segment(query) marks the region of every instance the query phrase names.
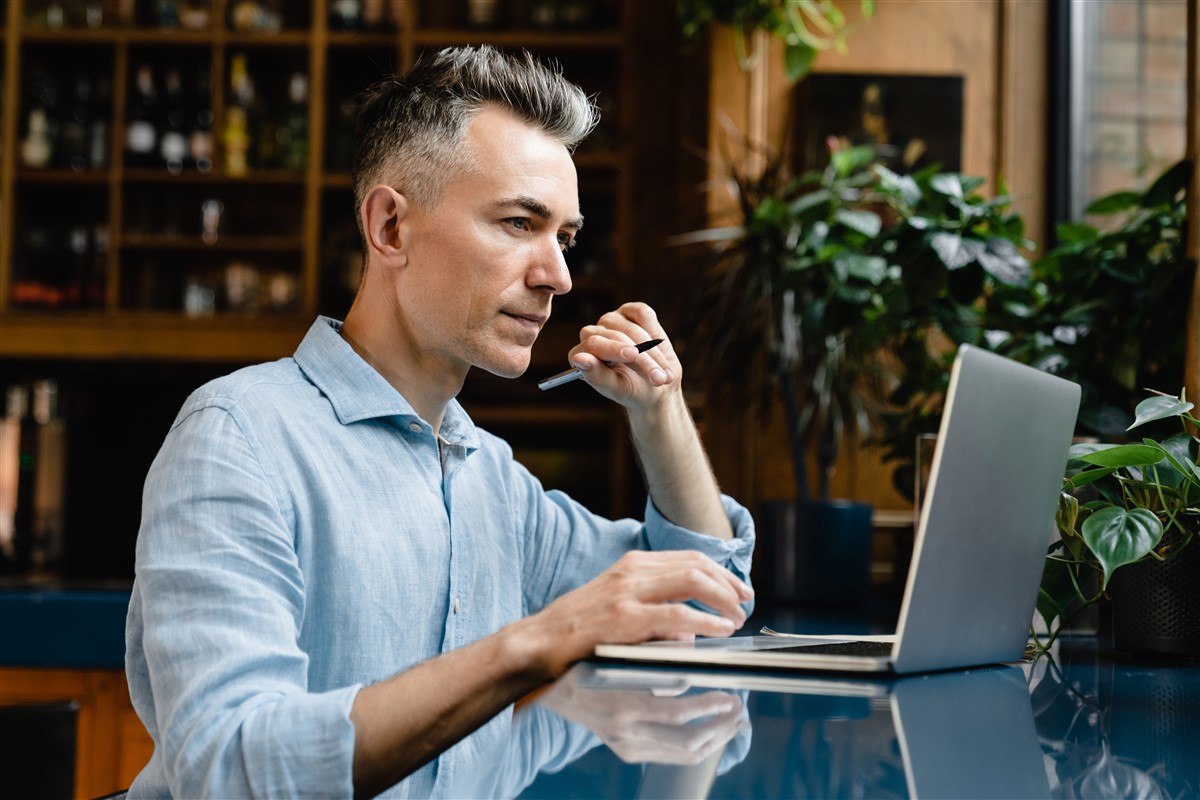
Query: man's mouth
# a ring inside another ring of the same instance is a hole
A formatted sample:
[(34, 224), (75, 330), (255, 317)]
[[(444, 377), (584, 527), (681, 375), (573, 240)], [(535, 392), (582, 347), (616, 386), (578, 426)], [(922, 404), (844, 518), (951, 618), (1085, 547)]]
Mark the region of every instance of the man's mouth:
[(545, 323), (548, 317), (542, 314), (527, 314), (504, 311), (505, 315), (517, 320), (522, 323), (539, 330)]

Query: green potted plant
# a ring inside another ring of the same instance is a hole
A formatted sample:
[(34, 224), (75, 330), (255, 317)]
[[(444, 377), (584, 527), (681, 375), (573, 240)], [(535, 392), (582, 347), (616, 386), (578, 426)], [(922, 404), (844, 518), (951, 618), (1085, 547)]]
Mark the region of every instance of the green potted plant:
[(1074, 615), (1112, 596), (1114, 645), (1118, 650), (1200, 655), (1200, 548), (1190, 545), (1200, 521), (1200, 473), (1197, 432), (1200, 421), (1190, 414), (1194, 406), (1182, 393), (1178, 396), (1157, 394), (1140, 402), (1129, 430), (1167, 420), (1179, 420), (1183, 430), (1172, 435), (1121, 444), (1078, 444), (1073, 446), (1055, 521), (1061, 538), (1050, 546), (1037, 606), (1049, 632), (1044, 642), (1033, 636), (1038, 649), (1047, 649)]
[[(1078, 382), (1083, 388), (1079, 433), (1112, 437), (1121, 431), (1144, 386), (1181, 384), (1187, 305), (1193, 271), (1182, 244), (1188, 218), (1183, 193), (1189, 181), (1191, 164), (1182, 161), (1163, 172), (1145, 192), (1121, 191), (1096, 199), (1085, 213), (1114, 220), (1104, 231), (1080, 222), (1058, 226), (1059, 244), (1031, 265), (1023, 263), (1017, 248), (1030, 249), (1020, 216), (1010, 211), (1006, 188), (1001, 184), (999, 197), (986, 201), (973, 194), (980, 179), (962, 179), (966, 203), (930, 184), (906, 213), (917, 224), (897, 231), (897, 261), (905, 270), (907, 293), (908, 313), (897, 332), (896, 353), (906, 367), (880, 425), (886, 460), (899, 464), (893, 474), (897, 489), (910, 497), (914, 486), (914, 442), (919, 434), (935, 432), (946, 389), (953, 346), (967, 341)], [(981, 252), (999, 236), (991, 249), (1009, 263), (989, 258), (962, 266), (968, 253)], [(967, 247), (950, 238), (935, 246), (932, 232), (953, 234), (957, 226)], [(923, 188), (933, 179), (916, 175)]]
[[(780, 400), (786, 419), (795, 484), (795, 502), (768, 504), (763, 534), (778, 575), (765, 581), (766, 593), (780, 600), (861, 602), (867, 591), (872, 508), (868, 505), (832, 501), (829, 480), (842, 441), (866, 432), (887, 389), (888, 371), (877, 355), (890, 331), (887, 297), (894, 294), (901, 274), (884, 253), (885, 225), (880, 210), (886, 207), (869, 147), (834, 150), (827, 168), (791, 179), (778, 159), (756, 175), (733, 169), (730, 180), (738, 199), (741, 223), (678, 237), (676, 243), (705, 243), (708, 247), (700, 299), (707, 323), (688, 354), (708, 372), (711, 393), (727, 392), (735, 400), (769, 404)], [(810, 453), (817, 469), (816, 487), (809, 482)]]
[[(844, 14), (832, 0), (677, 0), (677, 13), (684, 36), (689, 39), (695, 39), (713, 23), (728, 25), (734, 32), (733, 42), (739, 63), (745, 71), (753, 66), (760, 54), (746, 46), (754, 31), (763, 31), (782, 43), (784, 50), (784, 61), (789, 79), (794, 81), (809, 72), (818, 52), (831, 49), (844, 53), (846, 45), (847, 22)], [(874, 14), (874, 0), (860, 0), (863, 17), (868, 18)]]

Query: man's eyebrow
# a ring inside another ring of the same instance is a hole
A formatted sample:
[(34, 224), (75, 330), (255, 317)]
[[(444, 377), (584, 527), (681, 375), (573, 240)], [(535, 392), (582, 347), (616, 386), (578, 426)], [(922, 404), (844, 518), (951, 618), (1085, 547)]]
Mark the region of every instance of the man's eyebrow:
[[(496, 204), (501, 207), (512, 206), (518, 206), (543, 219), (549, 219), (552, 215), (551, 209), (542, 202), (532, 197), (523, 195), (502, 200)], [(582, 215), (566, 221), (564, 227), (572, 228), (577, 231), (583, 228), (584, 221)]]

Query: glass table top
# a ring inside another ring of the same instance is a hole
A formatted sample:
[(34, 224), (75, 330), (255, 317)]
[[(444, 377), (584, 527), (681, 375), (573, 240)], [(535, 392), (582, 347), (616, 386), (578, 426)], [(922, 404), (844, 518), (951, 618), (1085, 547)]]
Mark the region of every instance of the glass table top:
[(1097, 649), (1093, 638), (1064, 639), (1055, 656), (1019, 664), (890, 679), (629, 666), (591, 662), (577, 665), (561, 680), (518, 706), (505, 750), (481, 761), (468, 780), (451, 792), (456, 796), (552, 798), (591, 797), (811, 797), (834, 798), (946, 797), (1183, 797), (1200, 795), (1200, 662), (1121, 660)]

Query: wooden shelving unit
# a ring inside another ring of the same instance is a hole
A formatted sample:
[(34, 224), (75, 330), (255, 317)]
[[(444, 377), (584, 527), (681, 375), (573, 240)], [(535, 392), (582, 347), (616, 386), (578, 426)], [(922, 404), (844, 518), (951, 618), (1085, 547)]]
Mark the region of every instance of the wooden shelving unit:
[[(625, 27), (637, 12), (634, 0), (595, 0), (613, 24), (594, 30), (470, 29), (452, 0), (415, 0), (402, 4), (404, 18), (389, 31), (331, 31), (326, 0), (289, 0), (284, 9), (305, 25), (262, 34), (234, 31), (228, 22), (232, 0), (212, 0), (209, 30), (160, 29), (105, 20), (99, 27), (46, 29), (28, 23), (42, 0), (10, 0), (2, 26), (3, 104), (0, 115), (0, 358), (25, 357), (215, 360), (237, 361), (290, 354), (317, 312), (342, 316), (352, 295), (353, 255), (356, 250), (347, 166), (330, 156), (331, 139), (345, 140), (348, 122), (340, 115), (342, 101), (390, 69), (401, 73), (423, 49), (486, 42), (509, 49), (526, 48), (560, 59), (571, 78), (613, 102), (605, 109), (608, 132), (601, 147), (582, 148), (577, 157), (592, 252), (581, 254), (575, 289), (588, 309), (612, 295), (611, 288), (630, 272), (629, 213), (631, 153), (615, 144), (632, 121)], [(210, 173), (127, 167), (124, 146), (135, 68), (142, 62), (181, 64), (188, 71), (210, 64), (216, 152)], [(278, 86), (289, 70), (305, 71), (308, 79), (309, 160), (303, 171), (252, 170), (243, 176), (228, 176), (221, 166), (230, 56), (239, 51)], [(60, 61), (86, 68), (112, 84), (107, 166), (97, 171), (23, 167), (19, 154), (27, 125), (27, 79), (30, 68)], [(13, 287), (39, 268), (27, 259), (29, 227), (56, 224), (103, 226), (107, 233), (102, 302), (68, 308), (41, 307)], [(293, 276), (297, 299), (290, 310), (249, 317), (242, 313), (185, 314), (180, 286), (194, 272), (213, 283), (227, 260), (236, 258)], [(198, 230), (166, 231), (152, 218), (163, 202), (182, 202), (193, 215), (196, 204), (209, 195), (223, 201), (231, 228), (240, 223), (230, 207), (238, 203), (275, 212), (260, 219), (246, 217), (237, 233), (222, 234), (216, 243), (202, 242)], [(534, 360), (544, 365), (559, 364), (563, 354), (538, 346)], [(576, 329), (582, 321), (563, 314), (551, 324)], [(140, 20), (153, 9), (147, 0), (136, 0)], [(547, 330), (549, 342), (563, 338)]]

